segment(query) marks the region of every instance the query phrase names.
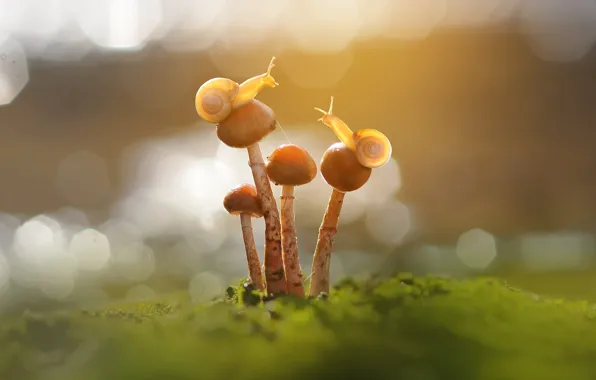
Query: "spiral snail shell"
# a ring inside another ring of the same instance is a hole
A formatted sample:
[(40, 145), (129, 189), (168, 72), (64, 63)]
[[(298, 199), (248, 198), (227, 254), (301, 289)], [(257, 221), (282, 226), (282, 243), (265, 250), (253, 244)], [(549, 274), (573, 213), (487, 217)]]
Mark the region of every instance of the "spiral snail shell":
[(213, 78), (204, 83), (198, 90), (195, 99), (195, 106), (198, 113), (205, 120), (212, 123), (218, 123), (226, 119), (234, 109), (236, 109), (251, 102), (260, 91), (265, 87), (276, 87), (278, 84), (271, 75), (271, 71), (274, 66), (275, 56), (270, 62), (266, 73), (250, 78), (240, 84), (230, 79), (224, 78)]
[(356, 148), (355, 152), (358, 160), (363, 166), (370, 168), (377, 168), (386, 164), (391, 157), (392, 151), (392, 147), (388, 138), (383, 134), (377, 130), (371, 129), (364, 129), (354, 132), (353, 137)]
[(343, 144), (355, 153), (358, 161), (363, 166), (369, 168), (377, 168), (383, 166), (390, 160), (392, 153), (392, 147), (388, 138), (382, 133), (374, 129), (362, 129), (354, 132), (348, 127), (346, 123), (333, 114), (333, 97), (332, 95), (329, 110), (325, 111), (319, 108), (314, 108), (324, 114), (319, 120), (329, 127)]
[(198, 114), (207, 121), (213, 123), (217, 123), (228, 117), (232, 110), (232, 103), (239, 91), (240, 86), (235, 82), (226, 78), (213, 78), (204, 83), (197, 92), (195, 99), (195, 104)]

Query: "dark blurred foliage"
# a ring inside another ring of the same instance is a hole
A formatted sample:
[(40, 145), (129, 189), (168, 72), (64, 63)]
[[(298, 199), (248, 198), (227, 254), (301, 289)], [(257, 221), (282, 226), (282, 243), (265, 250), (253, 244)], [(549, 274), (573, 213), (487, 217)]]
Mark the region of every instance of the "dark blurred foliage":
[[(275, 93), (265, 91), (259, 97), (273, 107), (291, 135), (292, 124), (316, 120), (311, 107), (327, 104), (329, 95), (337, 96), (336, 111), (355, 128), (373, 127), (384, 131), (394, 143), (394, 155), (401, 166), (403, 181), (402, 199), (412, 206), (436, 238), (449, 237), (476, 226), (501, 235), (536, 229), (593, 229), (596, 213), (596, 183), (592, 174), (596, 164), (596, 129), (592, 128), (596, 118), (592, 105), (596, 96), (594, 53), (574, 63), (550, 63), (536, 57), (521, 37), (504, 28), (454, 30), (437, 32), (420, 42), (374, 41), (353, 46), (353, 62), (345, 76), (332, 88), (313, 89), (297, 87), (279, 68), (275, 78), (282, 84)], [(100, 219), (111, 202), (118, 198), (121, 183), (120, 154), (125, 147), (147, 137), (172, 134), (192, 127), (198, 120), (193, 101), (196, 90), (207, 78), (230, 75), (217, 69), (206, 53), (168, 53), (152, 45), (139, 52), (96, 53), (76, 63), (58, 64), (30, 61), (30, 82), (13, 103), (0, 109), (0, 179), (0, 209), (13, 213), (38, 213), (73, 203), (62, 199), (54, 184), (59, 161), (76, 150), (87, 149), (107, 159), (113, 187), (110, 195), (89, 204), (73, 205), (93, 211)], [(288, 64), (333, 69), (334, 56), (283, 52), (277, 59), (278, 68)], [(228, 52), (235, 66), (242, 67), (242, 55), (259, 56), (266, 62), (270, 55), (268, 47), (247, 52)]]

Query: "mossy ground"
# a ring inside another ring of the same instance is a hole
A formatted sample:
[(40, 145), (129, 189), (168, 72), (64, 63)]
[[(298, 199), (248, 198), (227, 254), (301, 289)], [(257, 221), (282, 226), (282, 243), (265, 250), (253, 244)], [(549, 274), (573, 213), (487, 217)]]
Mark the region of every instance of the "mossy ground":
[(489, 278), (457, 280), (399, 275), (390, 278), (361, 281), (346, 280), (335, 289), (327, 299), (303, 300), (285, 297), (251, 306), (254, 296), (240, 287), (228, 289), (226, 296), (205, 305), (192, 305), (186, 302), (165, 300), (117, 306), (104, 309), (41, 314), (26, 313), (19, 317), (4, 317), (0, 338), (0, 379), (13, 380), (41, 379), (82, 380), (298, 379), (398, 379), (417, 380), (456, 379), (555, 379), (592, 380), (596, 378), (596, 308), (588, 302), (546, 299), (514, 289), (501, 281)]

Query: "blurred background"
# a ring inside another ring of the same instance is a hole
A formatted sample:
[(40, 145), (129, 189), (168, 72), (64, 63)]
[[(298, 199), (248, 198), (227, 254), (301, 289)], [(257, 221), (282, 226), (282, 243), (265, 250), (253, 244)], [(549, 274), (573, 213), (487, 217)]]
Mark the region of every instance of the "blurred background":
[[(265, 156), (282, 143), (301, 144), (318, 163), (327, 147), (337, 141), (313, 107), (328, 108), (330, 95), (335, 96), (334, 112), (353, 129), (376, 128), (392, 139), (394, 157), (386, 166), (374, 170), (369, 183), (346, 197), (332, 263), (332, 279), (394, 270), (451, 275), (495, 274), (532, 289), (559, 295), (596, 298), (596, 287), (591, 281), (596, 254), (596, 74), (596, 0), (275, 0), (244, 1), (167, 0), (0, 0), (0, 310), (100, 303), (115, 299), (142, 299), (180, 290), (198, 302), (220, 294), (247, 272), (239, 220), (225, 212), (221, 203), (226, 192), (238, 184), (252, 182), (246, 150), (229, 148), (217, 140), (214, 126), (201, 120), (194, 109), (194, 95), (202, 83), (215, 76), (240, 81), (265, 72), (272, 56), (277, 57), (273, 74), (280, 87), (263, 90), (257, 97), (274, 109), (285, 134), (279, 128), (260, 144)], [(319, 174), (313, 182), (296, 190), (296, 214), (303, 269), (308, 275), (319, 227), (331, 190)], [(262, 219), (254, 221), (255, 238), (262, 256), (264, 228)]]

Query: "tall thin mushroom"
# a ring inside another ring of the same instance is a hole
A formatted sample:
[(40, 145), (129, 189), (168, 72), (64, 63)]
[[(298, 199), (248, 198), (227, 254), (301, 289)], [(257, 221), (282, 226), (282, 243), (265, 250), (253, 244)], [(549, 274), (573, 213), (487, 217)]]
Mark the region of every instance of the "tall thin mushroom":
[(370, 176), (373, 168), (377, 168), (386, 164), (391, 157), (392, 147), (388, 138), (382, 133), (375, 129), (361, 129), (353, 132), (344, 121), (333, 114), (333, 107), (334, 99), (332, 95), (328, 112), (318, 108), (314, 109), (324, 114), (319, 120), (331, 129), (341, 142), (331, 146), (324, 154), (321, 165), (321, 172), (325, 180), (333, 189), (320, 229), (313, 264), (309, 296), (316, 296), (322, 292), (329, 292), (330, 270), (330, 257), (345, 193), (356, 190), (364, 185)]
[(329, 147), (323, 156), (320, 166), (321, 173), (325, 181), (333, 188), (323, 220), (320, 226), (318, 238), (313, 259), (309, 296), (314, 298), (323, 292), (328, 293), (330, 285), (330, 262), (334, 238), (337, 233), (339, 218), (346, 192), (355, 191), (364, 185), (370, 177), (372, 170), (360, 164), (353, 150), (339, 142)]
[(312, 181), (318, 172), (316, 164), (308, 152), (299, 146), (292, 144), (284, 144), (277, 148), (269, 155), (266, 169), (269, 177), (274, 184), (282, 186), (281, 205), (281, 220), (283, 257), (288, 293), (301, 297), (305, 295), (302, 270), (300, 264), (295, 226), (294, 203), (294, 187), (304, 185)]
[(270, 62), (265, 73), (252, 77), (239, 84), (229, 78), (213, 78), (205, 82), (198, 90), (195, 97), (195, 107), (199, 115), (205, 120), (217, 125), (217, 135), (224, 144), (236, 148), (247, 148), (249, 161), (258, 195), (261, 201), (265, 223), (265, 247), (264, 262), (267, 292), (274, 295), (287, 292), (281, 250), (281, 240), (279, 214), (269, 180), (265, 172), (265, 167), (261, 151), (257, 143), (276, 128), (276, 120), (273, 110), (255, 98), (260, 91), (267, 87), (275, 88), (279, 85), (273, 77), (271, 72), (274, 66), (275, 56)]
[(260, 101), (254, 99), (233, 110), (227, 118), (217, 124), (216, 134), (221, 141), (229, 147), (238, 148), (247, 148), (249, 161), (258, 195), (260, 199), (265, 223), (265, 238), (264, 261), (267, 294), (275, 294), (287, 293), (287, 288), (283, 264), (281, 236), (281, 227), (277, 205), (266, 170), (261, 150), (258, 143), (276, 128), (276, 118), (273, 110)]
[(248, 270), (251, 283), (259, 290), (264, 290), (265, 286), (263, 279), (261, 267), (257, 250), (255, 245), (251, 217), (258, 218), (262, 217), (262, 210), (260, 200), (258, 197), (256, 188), (252, 185), (244, 184), (234, 188), (225, 195), (223, 202), (223, 207), (232, 215), (239, 215), (240, 219), (248, 267)]

